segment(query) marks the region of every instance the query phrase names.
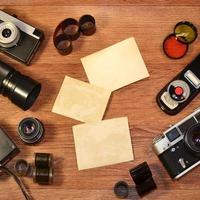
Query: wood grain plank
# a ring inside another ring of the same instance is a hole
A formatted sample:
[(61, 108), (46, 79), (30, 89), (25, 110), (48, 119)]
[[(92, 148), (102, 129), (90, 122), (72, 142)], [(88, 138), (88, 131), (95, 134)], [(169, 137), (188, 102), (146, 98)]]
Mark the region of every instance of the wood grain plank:
[[(191, 6), (186, 6), (190, 2), (182, 1), (174, 1), (174, 5), (183, 5), (181, 6), (167, 6), (171, 1), (159, 1), (159, 7), (153, 0), (149, 6), (134, 6), (146, 4), (147, 0), (134, 2), (130, 1), (88, 1), (84, 3), (89, 6), (83, 6), (83, 1), (76, 2), (72, 1), (31, 1), (1, 1), (1, 9), (6, 8), (9, 12), (17, 14), (19, 18), (44, 30), (46, 38), (30, 67), (26, 67), (1, 53), (0, 59), (10, 64), (22, 72), (41, 82), (43, 87), (40, 97), (31, 110), (24, 112), (12, 104), (4, 97), (0, 97), (0, 124), (12, 137), (20, 148), (21, 152), (17, 158), (24, 158), (31, 162), (34, 152), (52, 152), (55, 157), (55, 184), (51, 186), (42, 186), (32, 183), (32, 179), (24, 178), (26, 183), (35, 199), (40, 200), (48, 199), (65, 200), (75, 199), (88, 200), (101, 200), (116, 199), (112, 191), (113, 186), (117, 180), (125, 180), (133, 187), (133, 183), (127, 170), (146, 160), (150, 164), (158, 189), (145, 197), (144, 200), (152, 199), (161, 200), (166, 200), (174, 198), (178, 200), (199, 200), (199, 192), (198, 188), (200, 176), (200, 169), (197, 168), (177, 182), (172, 182), (159, 160), (152, 151), (152, 139), (166, 129), (169, 124), (173, 124), (193, 111), (199, 104), (199, 96), (181, 113), (172, 117), (162, 113), (156, 104), (155, 99), (157, 93), (166, 83), (200, 52), (200, 42), (199, 38), (191, 45), (187, 54), (182, 60), (170, 60), (162, 52), (162, 42), (165, 36), (171, 33), (175, 24), (179, 21), (186, 20), (192, 21), (199, 29), (200, 14), (200, 8), (197, 1), (192, 1)], [(81, 64), (80, 58), (127, 38), (134, 35), (150, 74), (149, 78), (130, 85), (113, 93), (105, 115), (105, 119), (117, 117), (128, 116), (135, 156), (135, 161), (90, 170), (78, 171), (76, 161), (73, 137), (71, 127), (80, 123), (68, 118), (51, 113), (52, 106), (57, 95), (65, 74), (87, 82), (87, 77)], [(97, 19), (97, 33), (90, 37), (81, 36), (79, 40), (74, 42), (74, 51), (68, 56), (62, 56), (57, 53), (52, 42), (52, 36), (55, 26), (63, 19), (69, 17), (77, 18), (86, 13), (90, 13)], [(43, 122), (46, 130), (44, 140), (36, 146), (27, 146), (21, 142), (17, 134), (17, 126), (20, 120), (28, 116), (36, 117)], [(0, 179), (0, 200), (19, 200), (23, 199), (19, 190), (12, 180), (4, 177), (4, 180)], [(140, 199), (133, 188), (129, 199)], [(106, 5), (105, 2), (120, 6), (90, 6), (92, 5)], [(122, 6), (131, 4), (133, 6)], [(13, 161), (8, 165), (12, 166)]]
[(184, 0), (176, 1), (178, 0), (155, 0), (157, 1), (149, 0), (101, 0), (75, 0), (66, 0), (68, 1), (62, 0), (42, 0), (44, 1), (36, 0), (26, 0), (22, 1), (18, 0), (1, 0), (0, 5), (4, 5), (8, 6), (12, 5), (13, 6), (17, 5), (24, 6), (30, 5), (31, 6), (40, 6), (38, 5), (45, 6), (52, 6), (56, 5), (63, 6), (115, 6), (115, 5), (119, 6), (136, 5), (138, 6), (143, 5), (147, 6), (152, 5), (156, 6), (165, 5), (174, 6), (184, 5), (191, 6), (200, 5), (200, 1), (198, 0), (194, 0), (190, 1)]

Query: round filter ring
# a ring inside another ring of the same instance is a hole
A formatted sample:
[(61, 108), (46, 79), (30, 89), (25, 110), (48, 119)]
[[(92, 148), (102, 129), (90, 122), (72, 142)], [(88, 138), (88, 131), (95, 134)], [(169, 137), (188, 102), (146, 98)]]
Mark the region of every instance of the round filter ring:
[(186, 44), (190, 44), (195, 41), (196, 37), (197, 39), (198, 33), (197, 29), (191, 22), (185, 21), (180, 21), (182, 22), (178, 22), (175, 26), (174, 31), (175, 36), (177, 37), (179, 41), (184, 43)]
[(14, 166), (14, 169), (17, 174), (17, 175), (22, 176), (27, 176), (28, 173), (30, 169), (30, 165), (27, 161), (23, 159), (18, 159), (20, 160), (17, 160)]
[(120, 181), (116, 183), (114, 187), (114, 192), (116, 196), (117, 197), (121, 199), (126, 199), (124, 198), (128, 197), (129, 191), (129, 187), (127, 183), (123, 181)]
[(178, 59), (184, 57), (188, 50), (188, 44), (183, 43), (179, 41), (177, 37), (173, 34), (168, 35), (164, 40), (163, 43), (163, 49), (165, 54), (170, 58), (174, 59)]

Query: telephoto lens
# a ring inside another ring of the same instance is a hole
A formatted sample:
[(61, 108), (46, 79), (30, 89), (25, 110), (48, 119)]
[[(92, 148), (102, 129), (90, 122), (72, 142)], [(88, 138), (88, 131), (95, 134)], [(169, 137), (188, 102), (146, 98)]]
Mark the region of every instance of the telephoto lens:
[(22, 120), (19, 124), (18, 129), (18, 133), (23, 142), (25, 142), (27, 144), (35, 144), (39, 142), (40, 142), (44, 135), (44, 127), (42, 123), (38, 119), (30, 117), (31, 118), (26, 118)]
[(41, 90), (41, 84), (38, 82), (32, 79), (27, 76), (23, 75), (7, 64), (1, 61), (0, 62), (0, 94), (9, 98), (11, 101), (13, 103), (19, 107), (24, 110), (28, 110), (33, 104), (37, 98)]

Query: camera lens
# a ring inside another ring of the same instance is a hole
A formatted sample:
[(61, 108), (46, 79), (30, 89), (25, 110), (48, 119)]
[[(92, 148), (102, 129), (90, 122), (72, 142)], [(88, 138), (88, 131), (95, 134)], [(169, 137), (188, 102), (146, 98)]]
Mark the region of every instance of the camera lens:
[(194, 125), (189, 128), (184, 137), (184, 140), (187, 147), (194, 153), (198, 156), (200, 156), (200, 123), (198, 123)]
[(3, 37), (7, 38), (11, 36), (11, 30), (7, 28), (3, 30), (2, 33)]
[(0, 61), (0, 92), (3, 96), (7, 96), (12, 102), (24, 110), (26, 110), (30, 108), (33, 104), (37, 98), (40, 92), (41, 88), (41, 84), (34, 80), (28, 77), (21, 74), (10, 66)]
[(0, 24), (0, 46), (4, 47), (5, 48), (10, 48), (16, 45), (17, 45), (18, 42), (20, 38), (20, 31), (18, 27), (16, 27), (16, 25), (10, 22), (3, 22), (1, 23)]
[(35, 123), (32, 121), (26, 121), (22, 126), (22, 130), (26, 135), (30, 135), (31, 134), (35, 131), (36, 127)]
[(194, 143), (196, 146), (200, 146), (200, 132), (196, 134), (195, 134), (192, 139)]
[(19, 123), (18, 130), (19, 135), (23, 142), (27, 143), (28, 144), (34, 144), (39, 142), (42, 138), (44, 134), (44, 130), (43, 125), (38, 119), (34, 118), (25, 118)]

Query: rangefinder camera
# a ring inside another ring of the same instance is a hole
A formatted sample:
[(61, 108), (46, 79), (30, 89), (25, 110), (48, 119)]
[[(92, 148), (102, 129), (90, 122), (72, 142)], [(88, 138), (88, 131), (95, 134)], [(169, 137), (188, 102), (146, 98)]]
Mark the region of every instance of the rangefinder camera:
[(0, 10), (0, 51), (10, 56), (19, 61), (28, 65), (30, 64), (31, 60), (38, 49), (44, 37), (44, 35), (42, 31), (18, 19), (14, 16), (10, 15), (4, 11)]
[(168, 172), (172, 179), (178, 179), (184, 175), (192, 169), (200, 164), (200, 108), (199, 108), (188, 116), (176, 124), (171, 126), (170, 128), (166, 130), (163, 134), (153, 140), (153, 148), (158, 157)]

